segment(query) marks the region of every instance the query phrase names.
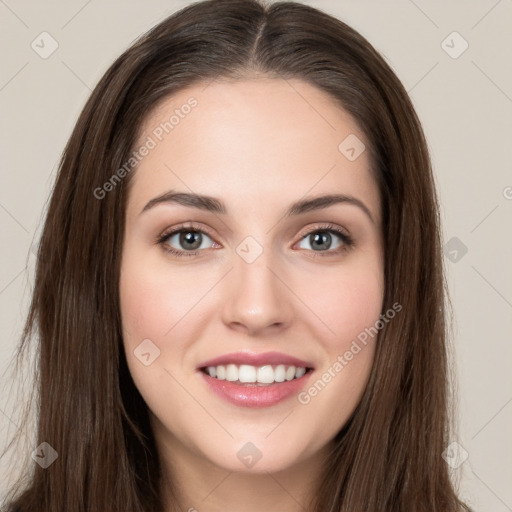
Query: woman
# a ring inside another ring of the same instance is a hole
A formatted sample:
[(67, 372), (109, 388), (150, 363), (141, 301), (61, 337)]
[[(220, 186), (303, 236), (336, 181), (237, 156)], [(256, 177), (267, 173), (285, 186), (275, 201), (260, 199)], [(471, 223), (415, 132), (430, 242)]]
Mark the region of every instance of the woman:
[(35, 290), (21, 346), (36, 330), (40, 338), (38, 447), (31, 456), (38, 463), (28, 485), (12, 498), (12, 511), (254, 511), (469, 511), (456, 495), (442, 453), (450, 442), (443, 278), (437, 200), (425, 138), (406, 91), (384, 60), (364, 38), (340, 21), (310, 7), (289, 2), (266, 6), (255, 0), (218, 0), (196, 3), (171, 16), (141, 38), (112, 65), (93, 92), (78, 121), (63, 156), (40, 245)]

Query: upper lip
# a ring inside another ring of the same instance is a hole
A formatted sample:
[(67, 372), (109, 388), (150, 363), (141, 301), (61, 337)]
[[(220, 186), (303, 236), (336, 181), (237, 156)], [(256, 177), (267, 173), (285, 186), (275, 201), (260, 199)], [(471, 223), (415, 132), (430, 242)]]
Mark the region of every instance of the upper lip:
[(244, 364), (259, 367), (267, 365), (277, 365), (281, 364), (299, 367), (313, 368), (312, 363), (283, 353), (273, 351), (256, 354), (258, 353), (246, 352), (238, 352), (222, 355), (204, 362), (199, 365), (199, 369), (211, 366), (215, 366), (231, 364), (240, 365)]

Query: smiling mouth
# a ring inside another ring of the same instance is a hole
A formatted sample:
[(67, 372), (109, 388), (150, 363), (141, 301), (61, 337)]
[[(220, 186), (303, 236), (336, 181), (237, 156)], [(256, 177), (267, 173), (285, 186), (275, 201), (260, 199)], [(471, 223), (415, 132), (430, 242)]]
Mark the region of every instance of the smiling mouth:
[(243, 364), (239, 365), (231, 364), (224, 365), (210, 366), (201, 368), (201, 371), (207, 375), (218, 380), (225, 380), (239, 385), (256, 386), (269, 386), (280, 383), (298, 379), (311, 372), (314, 368), (282, 364), (272, 365), (255, 366)]

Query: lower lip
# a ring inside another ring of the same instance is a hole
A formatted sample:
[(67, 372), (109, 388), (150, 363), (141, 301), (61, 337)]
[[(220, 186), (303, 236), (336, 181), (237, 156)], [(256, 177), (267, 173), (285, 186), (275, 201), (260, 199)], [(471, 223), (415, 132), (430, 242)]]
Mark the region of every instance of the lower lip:
[(203, 378), (212, 391), (229, 402), (238, 406), (254, 408), (271, 406), (285, 400), (293, 395), (298, 394), (305, 384), (312, 372), (308, 371), (304, 376), (292, 380), (265, 386), (259, 386), (255, 384), (237, 384), (230, 381), (213, 378), (201, 371)]

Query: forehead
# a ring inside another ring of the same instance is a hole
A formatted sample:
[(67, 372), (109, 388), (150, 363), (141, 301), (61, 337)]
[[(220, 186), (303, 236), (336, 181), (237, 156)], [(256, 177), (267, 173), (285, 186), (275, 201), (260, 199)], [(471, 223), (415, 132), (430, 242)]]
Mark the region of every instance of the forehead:
[(235, 201), (245, 201), (249, 196), (253, 202), (302, 197), (309, 193), (314, 194), (334, 191), (365, 195), (370, 202), (378, 203), (367, 150), (362, 152), (356, 159), (349, 159), (343, 152), (345, 140), (356, 141), (358, 151), (368, 143), (356, 121), (327, 94), (306, 82), (276, 78), (260, 78), (247, 80), (220, 81), (192, 86), (162, 101), (158, 106), (143, 122), (138, 146), (151, 139), (155, 145), (138, 164), (134, 173), (130, 200), (142, 207), (143, 201), (172, 188), (225, 197)]

